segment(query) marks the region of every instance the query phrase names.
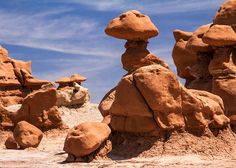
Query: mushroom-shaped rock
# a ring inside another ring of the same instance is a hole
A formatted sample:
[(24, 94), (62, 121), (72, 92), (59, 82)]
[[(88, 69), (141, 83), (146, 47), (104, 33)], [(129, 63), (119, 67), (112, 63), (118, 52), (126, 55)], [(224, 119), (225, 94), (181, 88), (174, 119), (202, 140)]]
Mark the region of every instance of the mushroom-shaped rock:
[(104, 141), (107, 140), (111, 132), (111, 131), (108, 125), (104, 123), (90, 122), (85, 122), (87, 123), (82, 123), (72, 129), (68, 134), (65, 140), (64, 147), (64, 151), (65, 151), (69, 154), (71, 154), (76, 157), (82, 157), (86, 156), (90, 154), (99, 148)]
[(72, 74), (70, 78), (71, 82), (73, 82), (80, 83), (87, 80), (87, 78), (79, 74), (73, 74), (73, 76)]
[(204, 35), (202, 39), (204, 43), (208, 44), (212, 46), (220, 46), (218, 47), (229, 46), (236, 45), (236, 29), (233, 29), (233, 27), (228, 25), (213, 25)]
[(24, 149), (25, 148), (34, 147), (34, 148), (38, 147), (38, 146), (41, 141), (43, 137), (43, 134), (41, 130), (25, 121), (18, 122), (14, 130), (13, 134), (16, 141), (19, 145), (20, 147)]
[(143, 14), (138, 11), (134, 10), (130, 10), (130, 11), (123, 13), (119, 16), (111, 21), (110, 21), (105, 30), (106, 34), (116, 38), (130, 40), (146, 40), (152, 37), (154, 37), (158, 35), (158, 30), (151, 20), (148, 16)]
[(62, 77), (58, 79), (54, 82), (59, 84), (63, 83), (61, 84), (66, 83), (70, 83), (70, 78), (68, 77)]
[(228, 0), (223, 4), (222, 5), (216, 14), (214, 19), (213, 22), (214, 24), (227, 25), (231, 25), (236, 24), (236, 0)]
[(12, 135), (8, 137), (5, 142), (5, 147), (8, 149), (18, 149), (18, 145), (14, 137)]
[(75, 82), (74, 83), (75, 87), (64, 87), (57, 90), (57, 106), (66, 106), (77, 105), (81, 105), (89, 101), (90, 98), (89, 93), (87, 88), (83, 87)]

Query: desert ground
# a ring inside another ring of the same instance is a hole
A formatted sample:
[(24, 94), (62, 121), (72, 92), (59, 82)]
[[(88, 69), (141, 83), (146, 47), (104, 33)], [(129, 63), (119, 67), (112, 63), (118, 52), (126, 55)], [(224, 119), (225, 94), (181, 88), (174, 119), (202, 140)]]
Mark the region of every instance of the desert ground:
[[(56, 167), (171, 167), (175, 168), (180, 167), (192, 167), (190, 168), (199, 167), (226, 167), (230, 168), (235, 166), (236, 160), (217, 157), (218, 158), (211, 157), (207, 157), (203, 155), (190, 154), (182, 155), (168, 155), (149, 158), (143, 157), (138, 157), (122, 159), (115, 156), (110, 155), (108, 159), (96, 160), (89, 163), (76, 162), (72, 163), (66, 162), (67, 154), (63, 150), (64, 141), (68, 130), (58, 130), (54, 129), (46, 132), (44, 132), (44, 136), (38, 148), (31, 148), (24, 150), (9, 150), (5, 149), (4, 143), (7, 136), (12, 132), (1, 132), (0, 151), (1, 155), (0, 160), (0, 167), (4, 168), (17, 167), (33, 167), (37, 168)], [(102, 117), (100, 113), (97, 108), (96, 104), (88, 103), (79, 108), (71, 108), (61, 107), (60, 110), (63, 120), (70, 128), (80, 123), (87, 121), (101, 121)], [(17, 106), (13, 107), (12, 108), (17, 108)]]

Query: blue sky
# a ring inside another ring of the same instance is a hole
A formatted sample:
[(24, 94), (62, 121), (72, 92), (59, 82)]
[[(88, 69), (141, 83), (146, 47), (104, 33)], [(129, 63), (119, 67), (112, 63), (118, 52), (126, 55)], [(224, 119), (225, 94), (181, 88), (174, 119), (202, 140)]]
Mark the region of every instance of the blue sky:
[(172, 31), (177, 28), (188, 31), (193, 31), (198, 27), (204, 24), (210, 23), (223, 0), (138, 0), (40, 0), (1, 0), (0, 13), (0, 43), (9, 50), (10, 56), (16, 59), (27, 60), (32, 60), (32, 64), (33, 74), (40, 79), (46, 79), (53, 81), (62, 76), (68, 76), (74, 73), (79, 73), (89, 78), (83, 85), (89, 88), (93, 102), (98, 103), (105, 94), (108, 91), (117, 84), (121, 77), (126, 73), (122, 68), (120, 59), (122, 54), (125, 50), (123, 46), (126, 41), (113, 38), (105, 35), (104, 29), (109, 21), (121, 13), (131, 9), (139, 10), (143, 13), (149, 15), (158, 28), (160, 32), (159, 36), (150, 40), (149, 46), (149, 50), (167, 62), (173, 71), (175, 71), (171, 55), (174, 42)]

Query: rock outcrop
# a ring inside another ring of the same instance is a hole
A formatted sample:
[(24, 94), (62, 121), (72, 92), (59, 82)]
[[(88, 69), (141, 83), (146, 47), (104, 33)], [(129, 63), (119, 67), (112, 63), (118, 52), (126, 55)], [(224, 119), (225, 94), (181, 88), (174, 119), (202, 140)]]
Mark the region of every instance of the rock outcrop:
[(23, 98), (29, 93), (36, 89), (40, 89), (42, 85), (48, 83), (48, 81), (44, 80), (40, 80), (33, 77), (31, 69), (31, 61), (26, 62), (13, 59), (8, 56), (8, 51), (2, 47), (0, 47), (0, 103), (4, 106), (8, 106), (14, 104), (18, 104), (22, 103)]
[(11, 112), (9, 111), (5, 108), (0, 106), (0, 112), (1, 116), (0, 120), (1, 128), (13, 128), (18, 122), (22, 121), (26, 121), (35, 126), (41, 129), (46, 130), (52, 128), (60, 128), (64, 127), (60, 114), (56, 105), (57, 100), (56, 93), (56, 88), (52, 87), (43, 87), (43, 88), (35, 91), (31, 93), (24, 98), (21, 106), (20, 109), (15, 112)]
[[(135, 133), (144, 133), (161, 135), (165, 132), (169, 132), (177, 130), (183, 130), (194, 133), (200, 132), (204, 132), (206, 128), (212, 127), (218, 129), (224, 128), (229, 124), (229, 120), (224, 114), (224, 107), (221, 98), (210, 93), (196, 90), (189, 90), (182, 86), (173, 72), (169, 70), (168, 65), (147, 50), (148, 38), (153, 37), (158, 34), (158, 30), (155, 35), (148, 35), (143, 25), (145, 24), (148, 28), (152, 27), (153, 30), (157, 30), (150, 19), (146, 20), (142, 19), (148, 17), (136, 11), (128, 11), (111, 21), (108, 25), (105, 31), (107, 34), (116, 38), (126, 39), (127, 41), (125, 45), (126, 51), (122, 56), (122, 60), (123, 68), (129, 72), (121, 80), (117, 86), (104, 97), (99, 106), (100, 111), (104, 117), (111, 116), (110, 125), (113, 131)], [(185, 48), (186, 47), (189, 49), (194, 57), (187, 60), (178, 59), (178, 63), (187, 65), (193, 61), (197, 61), (197, 52), (212, 52), (212, 47), (202, 42), (201, 34), (209, 29), (209, 24), (200, 28), (194, 33), (179, 31), (175, 34), (175, 38), (179, 40), (177, 54), (182, 53), (189, 55)], [(129, 21), (136, 23), (133, 29), (129, 28), (131, 24), (124, 24)], [(192, 72), (180, 72), (185, 76), (192, 76)], [(186, 68), (183, 65), (180, 69), (185, 71)], [(190, 40), (189, 45), (183, 40)], [(132, 30), (132, 34), (128, 32), (124, 30)]]
[[(214, 18), (212, 23), (201, 27), (194, 32), (185, 32), (178, 30), (173, 31), (176, 42), (172, 55), (177, 69), (178, 75), (186, 80), (185, 87), (193, 89), (206, 90), (221, 97), (223, 100), (225, 108), (225, 114), (230, 118), (232, 129), (236, 126), (236, 78), (236, 26), (235, 18), (236, 14), (236, 0), (228, 0), (219, 9)], [(193, 45), (193, 39), (197, 39), (195, 45)]]

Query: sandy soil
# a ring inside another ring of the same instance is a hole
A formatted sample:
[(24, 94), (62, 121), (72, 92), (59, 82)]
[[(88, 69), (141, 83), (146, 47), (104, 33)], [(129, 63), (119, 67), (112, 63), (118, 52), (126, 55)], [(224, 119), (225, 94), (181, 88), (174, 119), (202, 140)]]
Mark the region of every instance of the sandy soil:
[[(51, 130), (44, 133), (45, 134), (42, 141), (37, 149), (32, 148), (25, 150), (6, 150), (4, 146), (4, 142), (7, 137), (12, 132), (0, 132), (0, 167), (32, 167), (36, 168), (59, 167), (121, 167), (119, 168), (128, 167), (182, 167), (180, 168), (187, 167), (195, 168), (200, 167), (235, 167), (236, 161), (233, 157), (205, 157), (201, 154), (195, 155), (187, 153), (179, 155), (168, 155), (168, 151), (165, 155), (160, 155), (159, 157), (155, 157), (147, 158), (140, 156), (129, 159), (130, 158), (123, 159), (111, 155), (112, 160), (109, 159), (105, 160), (94, 161), (89, 163), (66, 163), (67, 154), (63, 150), (64, 140), (66, 136), (68, 130), (61, 131), (57, 130)], [(86, 121), (101, 121), (102, 117), (97, 109), (97, 105), (93, 104), (88, 104), (78, 109), (74, 108), (69, 109), (64, 107), (60, 108), (64, 122), (70, 127), (72, 127), (77, 124)], [(230, 153), (230, 149), (227, 149), (226, 153)], [(176, 137), (171, 139), (176, 142)], [(165, 148), (167, 149), (169, 148), (168, 143)], [(186, 143), (186, 137), (184, 138)], [(190, 140), (189, 143), (193, 143)]]

